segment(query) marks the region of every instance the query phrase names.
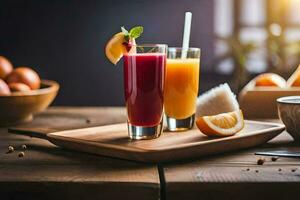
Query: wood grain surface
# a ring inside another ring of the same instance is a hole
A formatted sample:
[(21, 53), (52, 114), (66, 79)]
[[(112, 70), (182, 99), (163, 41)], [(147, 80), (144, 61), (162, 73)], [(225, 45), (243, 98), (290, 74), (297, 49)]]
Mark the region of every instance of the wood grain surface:
[[(300, 159), (280, 158), (275, 162), (271, 162), (267, 156), (264, 165), (256, 165), (257, 159), (261, 157), (254, 155), (255, 151), (282, 149), (300, 151), (299, 144), (295, 144), (290, 136), (285, 132), (264, 145), (256, 148), (211, 156), (180, 162), (175, 162), (159, 165), (158, 170), (156, 165), (143, 164), (71, 151), (59, 148), (44, 140), (20, 135), (9, 134), (6, 129), (0, 129), (0, 188), (1, 200), (12, 199), (85, 199), (89, 198), (102, 199), (176, 199), (234, 199), (252, 200), (257, 199), (298, 199), (300, 182)], [(79, 108), (57, 107), (52, 108), (38, 116), (34, 121), (26, 125), (27, 128), (41, 128), (45, 131), (61, 130), (124, 122), (125, 118), (125, 110), (121, 108)], [(22, 143), (28, 146), (23, 158), (18, 157)], [(11, 154), (6, 154), (8, 145), (13, 145), (17, 150)]]
[[(12, 199), (85, 199), (89, 198), (102, 199), (159, 199), (160, 193), (160, 188), (159, 177), (156, 165), (146, 165), (122, 160), (96, 156), (61, 149), (44, 140), (33, 138), (26, 136), (10, 134), (4, 127), (0, 131), (0, 188), (1, 200)], [(39, 116), (26, 127), (44, 127), (48, 130), (62, 130), (72, 128), (77, 128), (121, 122), (125, 119), (124, 109), (120, 108), (51, 108)], [(25, 152), (25, 156), (21, 158), (18, 157), (22, 144), (26, 144), (28, 148)], [(14, 146), (16, 150), (12, 153), (6, 153), (9, 145)]]
[[(300, 145), (292, 142), (292, 138), (285, 132), (268, 143), (258, 148), (218, 155), (195, 161), (177, 163), (165, 164), (161, 166), (164, 175), (163, 182), (165, 193), (165, 199), (231, 199), (235, 200), (242, 199), (285, 199), (288, 197), (297, 197), (299, 194), (300, 178), (300, 160), (291, 158), (279, 158), (276, 162), (271, 161), (271, 157), (265, 157), (254, 155), (255, 151), (282, 149), (287, 149), (296, 151), (300, 151)], [(258, 165), (257, 160), (261, 158), (265, 159), (264, 165)]]
[(250, 147), (262, 144), (276, 136), (284, 130), (284, 126), (280, 124), (275, 124), (250, 121), (245, 121), (245, 126), (243, 130), (237, 134), (233, 136), (221, 138), (214, 138), (208, 137), (203, 134), (196, 128), (183, 132), (163, 132), (161, 136), (154, 140), (144, 140), (136, 141), (128, 139), (127, 127), (126, 123), (111, 125), (63, 131), (39, 135), (36, 129), (32, 129), (31, 133), (29, 128), (25, 133), (21, 130), (11, 130), (20, 133), (28, 134), (44, 138), (61, 147), (69, 149), (101, 155), (114, 157), (136, 161), (149, 162), (164, 162), (192, 158), (231, 151)]

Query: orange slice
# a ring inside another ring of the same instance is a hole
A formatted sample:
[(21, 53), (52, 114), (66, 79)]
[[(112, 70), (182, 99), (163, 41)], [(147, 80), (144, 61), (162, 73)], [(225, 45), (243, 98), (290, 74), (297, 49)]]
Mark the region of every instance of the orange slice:
[(293, 87), (300, 87), (300, 64), (295, 71), (288, 80), (287, 83), (288, 86)]
[(114, 64), (115, 64), (121, 59), (123, 55), (126, 51), (126, 48), (124, 44), (126, 41), (125, 42), (125, 37), (124, 33), (120, 32), (120, 33), (115, 34), (108, 42), (106, 45), (105, 50), (106, 57)]
[(134, 38), (133, 40), (132, 38), (130, 42), (128, 45), (125, 39), (125, 36), (123, 32), (121, 32), (116, 34), (108, 41), (107, 45), (106, 43), (105, 51), (106, 57), (114, 64), (116, 64), (123, 56), (126, 53), (131, 49), (131, 46), (135, 44)]
[(243, 115), (241, 110), (237, 110), (237, 111), (225, 113), (220, 114), (212, 116), (205, 116), (197, 118), (196, 123), (197, 127), (201, 130), (200, 131), (206, 135), (211, 136), (230, 136), (235, 134), (241, 130), (244, 126), (244, 122)]
[(273, 86), (282, 88), (286, 87), (286, 80), (282, 77), (274, 73), (265, 73), (260, 75), (255, 78), (255, 86)]

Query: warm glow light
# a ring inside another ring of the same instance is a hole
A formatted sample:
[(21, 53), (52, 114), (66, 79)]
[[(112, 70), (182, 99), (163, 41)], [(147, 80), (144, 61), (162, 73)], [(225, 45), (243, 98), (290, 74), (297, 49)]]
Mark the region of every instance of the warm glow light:
[(300, 0), (291, 0), (289, 7), (289, 10), (288, 17), (291, 23), (298, 24), (300, 23), (300, 17), (299, 13), (300, 9)]
[(291, 5), (300, 4), (300, 0), (290, 0), (290, 3)]
[(283, 5), (287, 7), (288, 8), (298, 7), (299, 9), (300, 1), (300, 0), (283, 0)]
[(272, 23), (269, 28), (270, 28), (270, 31), (272, 35), (276, 36), (280, 36), (282, 32), (282, 29), (280, 25), (276, 23)]

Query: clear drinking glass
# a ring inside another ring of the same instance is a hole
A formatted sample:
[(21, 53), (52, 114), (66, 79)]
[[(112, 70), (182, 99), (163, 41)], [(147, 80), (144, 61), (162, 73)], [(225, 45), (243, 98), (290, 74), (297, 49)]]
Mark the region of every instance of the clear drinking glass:
[(190, 48), (185, 52), (186, 56), (182, 58), (182, 48), (174, 48), (168, 48), (168, 55), (166, 69), (166, 78), (164, 96), (164, 106), (168, 130), (173, 131), (180, 131), (190, 129), (193, 127), (194, 123), (196, 107), (196, 103), (198, 92), (199, 83), (200, 63), (200, 58), (201, 50), (198, 48)]
[(132, 139), (151, 139), (159, 137), (162, 131), (163, 105), (164, 98), (163, 94), (165, 78), (165, 73), (167, 46), (162, 44), (147, 44), (143, 45), (134, 45), (128, 54), (124, 55), (124, 89), (127, 112), (127, 117), (129, 137)]

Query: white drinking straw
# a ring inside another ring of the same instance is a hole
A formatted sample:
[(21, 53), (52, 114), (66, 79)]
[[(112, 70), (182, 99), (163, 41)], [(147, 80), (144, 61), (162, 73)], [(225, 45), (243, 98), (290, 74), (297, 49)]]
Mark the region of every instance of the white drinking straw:
[(182, 51), (181, 58), (184, 59), (187, 57), (187, 53), (189, 46), (190, 33), (191, 27), (192, 13), (190, 12), (186, 12), (185, 15), (184, 32), (183, 36)]

